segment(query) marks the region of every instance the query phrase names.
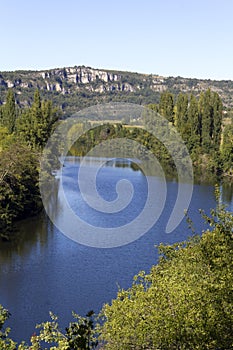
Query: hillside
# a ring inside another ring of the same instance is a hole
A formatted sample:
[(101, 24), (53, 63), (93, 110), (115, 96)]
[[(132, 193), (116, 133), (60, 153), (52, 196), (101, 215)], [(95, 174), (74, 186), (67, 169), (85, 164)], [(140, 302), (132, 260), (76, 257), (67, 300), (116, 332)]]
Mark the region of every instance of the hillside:
[(15, 92), (18, 105), (30, 105), (32, 100), (35, 89), (39, 89), (43, 98), (52, 99), (56, 105), (63, 109), (65, 114), (70, 115), (80, 109), (94, 104), (115, 101), (129, 102), (142, 104), (157, 103), (161, 92), (168, 90), (176, 95), (180, 92), (192, 93), (197, 96), (202, 91), (210, 88), (221, 96), (225, 108), (233, 109), (233, 81), (227, 81), (205, 80), (177, 77), (165, 77), (158, 75), (136, 73), (98, 69), (82, 66), (60, 68), (41, 71), (28, 71), (0, 72), (0, 104), (4, 103), (6, 92), (8, 88), (13, 88)]

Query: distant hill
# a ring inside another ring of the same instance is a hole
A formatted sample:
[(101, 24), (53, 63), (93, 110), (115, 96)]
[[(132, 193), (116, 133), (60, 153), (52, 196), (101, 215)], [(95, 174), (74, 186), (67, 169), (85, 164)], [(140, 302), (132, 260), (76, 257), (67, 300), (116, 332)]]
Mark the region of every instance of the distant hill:
[(61, 68), (39, 71), (26, 71), (0, 72), (0, 104), (4, 103), (6, 92), (8, 88), (13, 88), (15, 92), (18, 105), (30, 105), (33, 97), (34, 91), (38, 88), (43, 98), (54, 100), (55, 105), (59, 106), (63, 110), (65, 114), (70, 115), (78, 110), (94, 104), (115, 101), (128, 102), (141, 104), (158, 103), (161, 92), (168, 90), (176, 95), (181, 92), (190, 93), (197, 95), (209, 88), (217, 92), (221, 96), (225, 108), (233, 109), (233, 81), (227, 80), (220, 81), (214, 80), (207, 80), (177, 77), (165, 77), (158, 75), (150, 74), (146, 74), (98, 69), (82, 66)]

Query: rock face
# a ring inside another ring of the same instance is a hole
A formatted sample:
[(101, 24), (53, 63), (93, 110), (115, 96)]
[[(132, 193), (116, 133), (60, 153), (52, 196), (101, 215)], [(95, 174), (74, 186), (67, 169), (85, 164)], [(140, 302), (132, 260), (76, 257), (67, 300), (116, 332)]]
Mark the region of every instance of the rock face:
[(104, 82), (104, 83), (120, 81), (121, 79), (121, 75), (112, 73), (105, 71), (82, 66), (78, 67), (76, 67), (70, 68), (71, 67), (61, 69), (57, 69), (49, 71), (45, 71), (38, 73), (41, 75), (42, 79), (47, 81), (52, 80), (57, 77), (61, 77), (60, 78), (61, 81), (66, 80), (69, 82), (76, 84), (88, 84), (94, 82)]
[[(89, 104), (94, 103), (99, 103), (103, 101), (112, 101), (112, 96), (120, 96), (121, 102), (125, 99), (128, 103), (130, 95), (134, 103), (136, 95), (140, 103), (146, 103), (157, 102), (159, 94), (168, 89), (175, 94), (182, 92), (191, 93), (198, 95), (203, 91), (209, 88), (219, 93), (226, 107), (233, 108), (233, 101), (232, 97), (233, 89), (233, 81), (216, 81), (184, 78), (178, 77), (164, 77), (157, 75), (149, 75), (136, 73), (113, 71), (81, 66), (77, 66), (41, 71), (27, 71), (5, 72), (0, 72), (0, 103), (4, 102), (6, 90), (12, 87), (18, 97), (19, 104), (29, 104), (35, 89), (41, 90), (44, 95), (49, 94), (48, 98), (53, 100), (60, 106), (69, 106), (75, 98), (89, 98)], [(70, 94), (70, 99), (66, 99)]]
[[(78, 88), (82, 85), (85, 85), (95, 83), (96, 87), (90, 90), (99, 92), (119, 90), (120, 91), (136, 91), (129, 83), (120, 84), (121, 80), (121, 75), (119, 74), (97, 69), (93, 69), (89, 67), (80, 66), (78, 67), (71, 67), (60, 69), (55, 69), (47, 71), (35, 72), (30, 72), (24, 77), (18, 79), (10, 80), (9, 79), (5, 80), (1, 75), (0, 78), (0, 85), (4, 86), (8, 88), (12, 88), (21, 87), (22, 89), (35, 87), (36, 79), (40, 80), (36, 84), (39, 89), (42, 90), (64, 92), (65, 87), (66, 83), (74, 85)], [(104, 85), (109, 82), (109, 87)], [(111, 83), (117, 83), (112, 85)]]

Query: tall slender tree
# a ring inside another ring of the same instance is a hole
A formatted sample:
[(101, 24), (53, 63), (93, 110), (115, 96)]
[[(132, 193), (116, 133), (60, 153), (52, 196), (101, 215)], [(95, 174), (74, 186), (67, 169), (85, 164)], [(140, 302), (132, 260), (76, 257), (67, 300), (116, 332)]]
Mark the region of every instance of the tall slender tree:
[(223, 141), (221, 147), (221, 155), (223, 166), (223, 170), (232, 174), (233, 174), (233, 122), (230, 124), (225, 126), (225, 128), (223, 134)]
[(159, 113), (163, 116), (169, 120), (167, 121), (174, 123), (174, 98), (173, 94), (167, 91), (161, 94), (159, 105)]
[(176, 103), (175, 110), (175, 124), (178, 130), (185, 141), (187, 141), (190, 136), (190, 125), (188, 119), (188, 97), (186, 94), (180, 93), (178, 96)]
[(16, 119), (17, 112), (16, 111), (16, 104), (14, 94), (12, 90), (10, 89), (9, 89), (7, 94), (6, 101), (5, 105), (2, 108), (2, 116), (1, 121), (3, 126), (5, 126), (10, 134), (12, 134), (13, 133), (15, 129)]
[(188, 119), (190, 126), (190, 137), (189, 141), (190, 147), (191, 149), (200, 147), (201, 141), (201, 123), (200, 116), (198, 110), (198, 103), (196, 98), (192, 93), (190, 97), (190, 102), (188, 110)]
[(213, 123), (213, 108), (211, 102), (211, 92), (209, 88), (204, 94), (201, 94), (199, 102), (199, 109), (202, 127), (202, 146), (203, 150), (205, 153), (209, 153), (211, 149), (212, 143)]
[(221, 139), (222, 123), (223, 104), (219, 96), (215, 91), (212, 95), (213, 116), (213, 124), (212, 137), (214, 148), (217, 150), (219, 150), (220, 143)]

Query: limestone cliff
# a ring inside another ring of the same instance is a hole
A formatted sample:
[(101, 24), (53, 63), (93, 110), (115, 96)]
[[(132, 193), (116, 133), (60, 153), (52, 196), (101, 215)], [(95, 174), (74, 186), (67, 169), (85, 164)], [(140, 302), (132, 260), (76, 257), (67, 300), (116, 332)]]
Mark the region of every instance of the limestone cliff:
[(35, 89), (39, 89), (45, 98), (53, 99), (56, 104), (70, 113), (76, 110), (92, 104), (111, 101), (123, 101), (146, 104), (158, 102), (160, 93), (168, 89), (175, 94), (182, 92), (192, 93), (196, 95), (210, 87), (213, 91), (217, 91), (221, 96), (226, 107), (233, 107), (232, 95), (233, 91), (233, 81), (216, 81), (184, 78), (178, 77), (163, 77), (158, 75), (113, 71), (82, 66), (61, 68), (39, 71), (28, 71), (0, 72), (0, 103), (4, 103), (7, 89), (10, 88), (14, 89), (18, 104), (30, 104)]

